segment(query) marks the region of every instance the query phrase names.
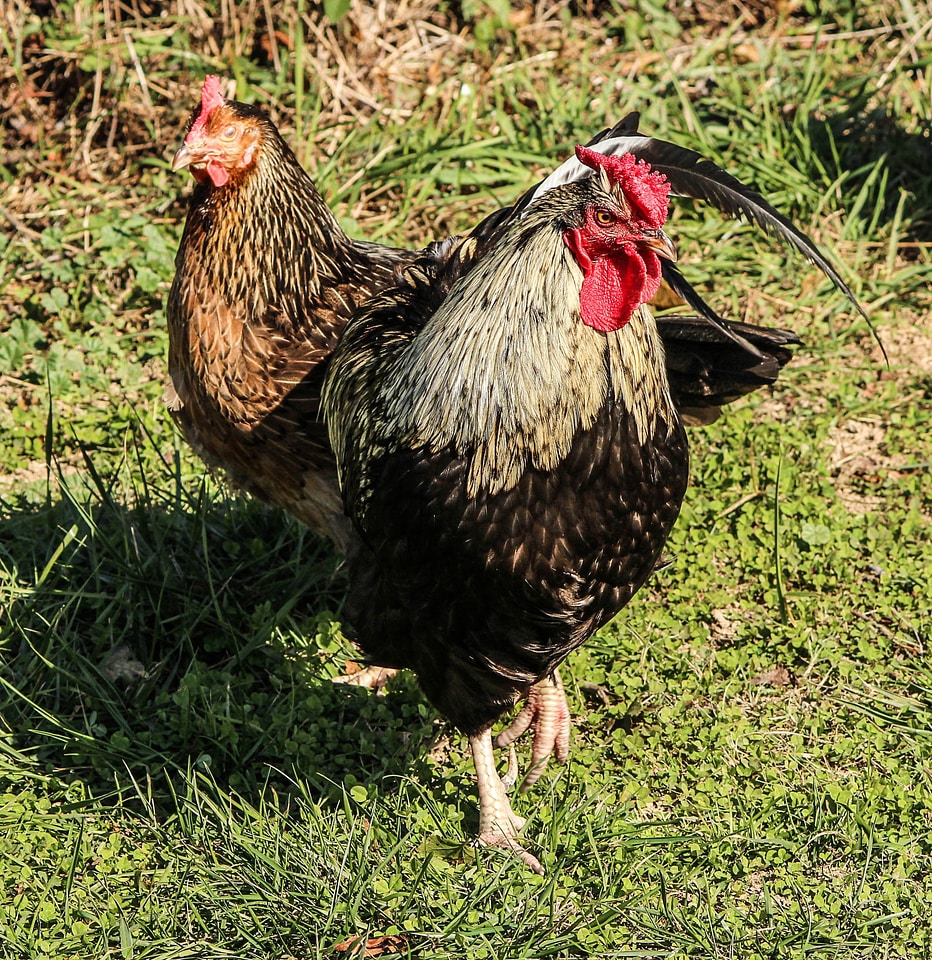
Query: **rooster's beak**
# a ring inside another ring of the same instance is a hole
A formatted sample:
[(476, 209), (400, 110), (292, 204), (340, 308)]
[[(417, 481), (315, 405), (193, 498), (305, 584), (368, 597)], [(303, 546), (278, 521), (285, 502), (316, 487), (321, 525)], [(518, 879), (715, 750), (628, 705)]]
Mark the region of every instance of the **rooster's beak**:
[(183, 144), (179, 150), (175, 154), (171, 164), (171, 170), (175, 172), (190, 165), (194, 157), (193, 153), (187, 144)]
[(644, 231), (644, 238), (642, 243), (654, 252), (660, 257), (675, 262), (677, 259), (677, 254), (675, 246), (670, 238), (663, 231), (659, 229), (655, 231)]

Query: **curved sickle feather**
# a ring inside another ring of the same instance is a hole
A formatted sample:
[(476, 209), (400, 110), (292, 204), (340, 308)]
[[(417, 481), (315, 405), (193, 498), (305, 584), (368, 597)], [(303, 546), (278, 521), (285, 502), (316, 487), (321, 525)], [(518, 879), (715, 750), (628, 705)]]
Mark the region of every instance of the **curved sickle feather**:
[(730, 340), (742, 347), (753, 356), (762, 357), (760, 351), (744, 337), (737, 333), (732, 323), (726, 320), (710, 307), (671, 261), (663, 260), (661, 264), (663, 279), (677, 296)]
[[(667, 176), (673, 194), (708, 202), (727, 215), (736, 218), (744, 217), (757, 225), (770, 235), (782, 239), (820, 269), (845, 296), (865, 319), (869, 321), (866, 313), (846, 283), (809, 238), (759, 194), (696, 152), (678, 145), (636, 133), (638, 114), (628, 114), (616, 127), (602, 132), (589, 143), (590, 148), (608, 155), (630, 152)], [(537, 186), (523, 196), (513, 210), (517, 213), (550, 189), (590, 176), (592, 172), (574, 157), (566, 161)]]

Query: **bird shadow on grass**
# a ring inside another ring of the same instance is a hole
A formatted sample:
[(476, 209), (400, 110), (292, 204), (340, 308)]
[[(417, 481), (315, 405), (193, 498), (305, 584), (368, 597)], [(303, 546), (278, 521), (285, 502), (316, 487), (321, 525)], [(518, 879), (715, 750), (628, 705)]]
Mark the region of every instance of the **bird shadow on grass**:
[(434, 734), (434, 719), (411, 678), (398, 678), (387, 697), (330, 682), (354, 653), (336, 627), (344, 583), (338, 560), (328, 546), (283, 515), (242, 498), (228, 498), (208, 481), (168, 491), (137, 487), (134, 506), (127, 507), (94, 472), (54, 483), (44, 504), (0, 502), (0, 740), (58, 779), (88, 783), (93, 794), (132, 804), (137, 782), (159, 784), (170, 802), (176, 776), (200, 769), (222, 787), (252, 801), (271, 790), (285, 802), (294, 789), (336, 803), (346, 786), (361, 784), (387, 790), (403, 776), (424, 774), (421, 748)]
[(877, 96), (876, 78), (871, 77), (845, 101), (843, 106), (823, 117), (811, 114), (808, 120), (808, 133), (813, 150), (827, 170), (837, 170), (842, 177), (846, 205), (871, 229), (901, 220), (901, 253), (908, 258), (918, 259), (919, 249), (909, 249), (908, 243), (924, 243), (932, 240), (932, 125), (927, 116), (917, 116), (911, 128), (907, 129), (892, 108)]

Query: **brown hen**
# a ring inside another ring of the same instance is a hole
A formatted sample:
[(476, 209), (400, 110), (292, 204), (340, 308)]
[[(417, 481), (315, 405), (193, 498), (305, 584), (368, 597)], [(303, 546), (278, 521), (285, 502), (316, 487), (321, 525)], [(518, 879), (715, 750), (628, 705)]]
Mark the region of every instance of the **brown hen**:
[(262, 109), (222, 98), (217, 77), (208, 77), (182, 147), (174, 156), (173, 169), (189, 168), (198, 182), (192, 196), (168, 303), (170, 385), (165, 398), (187, 441), (209, 466), (222, 468), (232, 485), (291, 512), (297, 519), (342, 548), (345, 526), (331, 450), (318, 406), (325, 365), (349, 317), (360, 304), (391, 281), (394, 268), (411, 260), (414, 252), (350, 240), (328, 208), (308, 175)]

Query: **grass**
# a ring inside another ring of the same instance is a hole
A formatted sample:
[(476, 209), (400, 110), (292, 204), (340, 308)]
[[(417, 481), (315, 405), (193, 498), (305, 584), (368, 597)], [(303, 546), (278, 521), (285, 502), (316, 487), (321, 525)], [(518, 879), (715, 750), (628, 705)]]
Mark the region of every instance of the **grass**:
[[(186, 4), (69, 2), (11, 6), (3, 13), (0, 286), (0, 940), (2, 956), (159, 958), (488, 957), (918, 958), (932, 956), (932, 670), (929, 666), (932, 352), (928, 328), (932, 194), (928, 116), (932, 62), (931, 7), (902, 2), (753, 4), (585, 4), (542, 9), (493, 3), (299, 6)], [(865, 304), (891, 358), (886, 366), (867, 328), (814, 271), (751, 229), (682, 203), (672, 225), (686, 273), (728, 316), (795, 328), (806, 342), (776, 389), (735, 405), (713, 427), (692, 431), (693, 484), (670, 548), (676, 556), (618, 619), (569, 660), (565, 676), (575, 717), (572, 760), (516, 802), (549, 873), (542, 879), (466, 842), (477, 822), (468, 756), (404, 676), (381, 698), (328, 683), (354, 654), (339, 632), (342, 581), (335, 556), (289, 519), (225, 492), (178, 439), (159, 399), (166, 378), (164, 305), (189, 186), (167, 170), (203, 73), (235, 76), (240, 97), (267, 104), (347, 226), (360, 236), (413, 244), (464, 227), (517, 194), (582, 138), (634, 107), (644, 127), (704, 152), (759, 189), (821, 242)]]

